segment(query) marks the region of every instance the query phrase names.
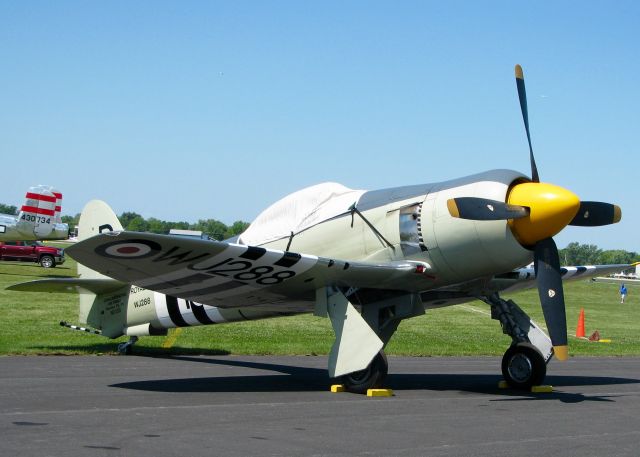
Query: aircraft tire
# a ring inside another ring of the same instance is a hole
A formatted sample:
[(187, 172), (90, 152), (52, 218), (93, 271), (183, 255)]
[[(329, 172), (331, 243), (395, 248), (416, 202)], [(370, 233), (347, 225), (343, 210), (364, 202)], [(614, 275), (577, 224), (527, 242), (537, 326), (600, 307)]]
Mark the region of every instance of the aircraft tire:
[(502, 373), (506, 381), (511, 387), (519, 389), (530, 389), (532, 386), (541, 385), (546, 375), (546, 364), (542, 355), (535, 347), (529, 343), (519, 343), (510, 347), (505, 353), (502, 360)]
[(380, 351), (366, 369), (345, 375), (340, 377), (340, 381), (345, 387), (347, 391), (354, 393), (366, 393), (368, 389), (377, 388), (381, 388), (388, 372), (388, 364), (387, 359), (383, 351)]

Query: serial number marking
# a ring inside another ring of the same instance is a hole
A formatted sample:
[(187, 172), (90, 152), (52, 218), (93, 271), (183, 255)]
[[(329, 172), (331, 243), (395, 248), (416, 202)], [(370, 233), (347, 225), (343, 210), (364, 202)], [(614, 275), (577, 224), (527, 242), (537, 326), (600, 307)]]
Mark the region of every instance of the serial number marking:
[(51, 222), (51, 218), (48, 218), (44, 216), (36, 216), (27, 214), (23, 214), (21, 218), (19, 219), (29, 222), (34, 222), (39, 223), (50, 224)]
[(134, 308), (137, 308), (146, 306), (150, 304), (151, 303), (151, 299), (150, 297), (146, 297), (142, 299), (133, 303)]
[(290, 270), (279, 270), (274, 272), (275, 268), (268, 265), (263, 265), (254, 267), (252, 262), (245, 260), (237, 260), (236, 258), (230, 257), (216, 264), (206, 266), (206, 268), (196, 268), (196, 265), (190, 265), (188, 268), (195, 271), (203, 271), (208, 274), (231, 278), (234, 280), (246, 282), (251, 281), (264, 286), (278, 284), (285, 280), (295, 276), (297, 272)]

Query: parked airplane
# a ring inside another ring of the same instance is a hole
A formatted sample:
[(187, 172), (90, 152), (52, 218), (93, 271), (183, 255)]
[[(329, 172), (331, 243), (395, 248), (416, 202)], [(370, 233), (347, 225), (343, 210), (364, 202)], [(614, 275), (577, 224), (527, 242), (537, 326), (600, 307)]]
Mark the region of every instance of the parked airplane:
[(25, 196), (25, 202), (17, 216), (9, 215), (0, 215), (0, 241), (54, 240), (64, 239), (68, 238), (68, 225), (61, 222), (61, 211), (62, 193), (50, 186), (40, 186), (30, 187)]
[[(507, 382), (516, 388), (541, 384), (546, 374), (546, 364), (554, 354), (562, 361), (568, 357), (567, 331), (562, 279), (584, 278), (621, 270), (621, 265), (560, 268), (556, 245), (552, 237), (568, 225), (593, 226), (617, 223), (622, 215), (619, 207), (606, 203), (581, 201), (573, 193), (560, 187), (540, 182), (531, 146), (522, 69), (516, 65), (516, 80), (529, 147), (532, 177), (510, 170), (494, 170), (450, 181), (370, 191), (353, 190), (335, 183), (324, 183), (291, 194), (265, 210), (238, 239), (221, 242), (123, 231), (118, 219), (104, 202), (90, 201), (81, 214), (79, 242), (66, 251), (79, 262), (79, 279), (48, 279), (11, 286), (14, 291), (80, 291), (80, 319), (112, 339), (126, 334), (132, 338), (120, 348), (127, 352), (140, 335), (165, 335), (168, 328), (211, 324), (310, 312), (330, 319), (336, 336), (329, 358), (329, 376), (339, 378), (349, 391), (362, 392), (381, 384), (388, 369), (383, 349), (403, 319), (421, 315), (428, 309), (480, 299), (490, 306), (492, 316), (513, 339), (502, 360), (502, 372)], [(500, 293), (537, 285), (550, 338), (513, 301), (501, 299)], [(534, 261), (534, 268), (522, 267)]]

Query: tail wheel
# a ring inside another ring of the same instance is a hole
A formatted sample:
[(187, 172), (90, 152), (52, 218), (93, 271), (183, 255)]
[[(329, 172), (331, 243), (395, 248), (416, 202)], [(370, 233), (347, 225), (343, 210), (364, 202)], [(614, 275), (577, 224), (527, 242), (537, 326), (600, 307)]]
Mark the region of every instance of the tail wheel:
[(56, 266), (55, 259), (50, 255), (43, 255), (40, 259), (40, 265), (44, 268), (52, 268)]
[(349, 392), (358, 393), (366, 393), (369, 388), (381, 388), (388, 372), (388, 363), (384, 352), (380, 351), (369, 365), (363, 370), (348, 374), (339, 378), (341, 382)]
[(519, 343), (516, 345), (512, 345), (505, 353), (502, 360), (502, 372), (505, 380), (511, 387), (521, 389), (529, 389), (533, 386), (542, 384), (546, 375), (546, 364), (542, 355), (534, 346), (528, 343)]

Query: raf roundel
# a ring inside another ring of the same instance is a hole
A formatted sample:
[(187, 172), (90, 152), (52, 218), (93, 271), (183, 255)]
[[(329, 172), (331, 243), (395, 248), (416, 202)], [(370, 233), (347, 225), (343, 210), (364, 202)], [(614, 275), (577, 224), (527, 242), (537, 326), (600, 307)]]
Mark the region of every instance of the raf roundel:
[(144, 240), (129, 240), (127, 241), (118, 241), (105, 244), (96, 248), (95, 251), (98, 255), (111, 258), (133, 258), (140, 259), (152, 256), (160, 252), (161, 248), (159, 244), (152, 241)]

